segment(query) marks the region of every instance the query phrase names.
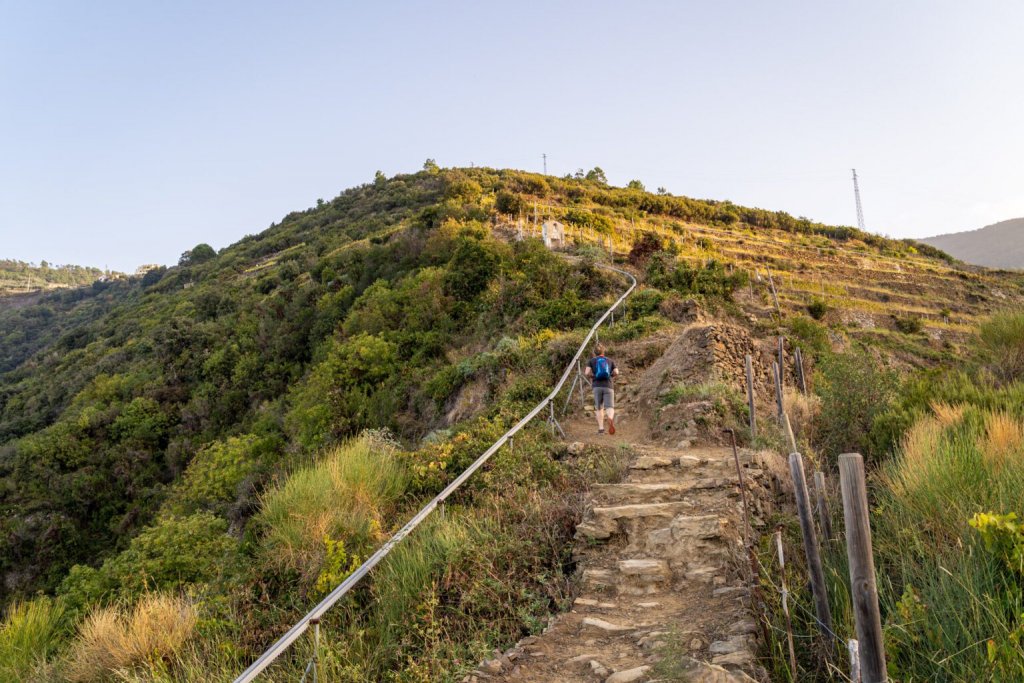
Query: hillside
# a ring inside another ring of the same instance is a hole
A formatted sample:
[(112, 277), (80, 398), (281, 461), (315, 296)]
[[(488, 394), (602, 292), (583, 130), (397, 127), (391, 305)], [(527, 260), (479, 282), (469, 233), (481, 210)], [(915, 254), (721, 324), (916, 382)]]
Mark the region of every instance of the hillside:
[(63, 288), (71, 288), (89, 285), (104, 275), (104, 271), (94, 268), (71, 265), (53, 266), (44, 261), (39, 266), (15, 260), (0, 259), (0, 298), (12, 294), (23, 294)]
[[(768, 348), (781, 332), (823, 355), (861, 347), (896, 369), (931, 368), (955, 361), (984, 315), (1023, 299), (1018, 276), (964, 266), (936, 249), (757, 209), (608, 186), (596, 179), (562, 178), (487, 168), (440, 169), (430, 163), (421, 173), (377, 178), (216, 252), (200, 244), (176, 266), (82, 289), (44, 294), (36, 304), (0, 312), (0, 601), (8, 606), (41, 592), (57, 600), (28, 603), (58, 616), (41, 668), (78, 680), (103, 680), (109, 669), (89, 669), (83, 653), (95, 622), (130, 623), (132, 605), (186, 593), (197, 634), (169, 660), (176, 679), (129, 659), (140, 680), (219, 680), (237, 672), (519, 417), (546, 394), (593, 320), (622, 290), (621, 280), (594, 265), (612, 259), (640, 275), (643, 284), (617, 326), (600, 338), (635, 350), (634, 367), (651, 367), (700, 314), (744, 333), (699, 342), (709, 349), (751, 336)], [(495, 647), (532, 632), (572, 597), (572, 537), (591, 485), (622, 479), (621, 448), (592, 448), (573, 456), (541, 425), (517, 438), (409, 552), (383, 568), (328, 627), (344, 632), (331, 657), (341, 680), (450, 680)], [(535, 240), (545, 219), (565, 224), (567, 259)], [(653, 420), (665, 414), (659, 386), (647, 400)]]
[(1024, 217), (1002, 221), (976, 230), (940, 235), (922, 239), (921, 241), (947, 252), (956, 258), (968, 263), (994, 268), (1013, 269), (1024, 269)]

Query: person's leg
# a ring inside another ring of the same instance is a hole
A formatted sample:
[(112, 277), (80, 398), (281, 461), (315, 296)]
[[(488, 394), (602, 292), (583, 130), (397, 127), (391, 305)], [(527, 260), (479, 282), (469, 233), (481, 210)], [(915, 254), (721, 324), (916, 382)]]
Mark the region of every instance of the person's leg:
[(615, 434), (614, 417), (614, 390), (609, 388), (605, 392), (604, 398), (605, 412), (607, 416), (609, 434)]
[(595, 414), (597, 421), (599, 433), (604, 431), (604, 416), (605, 412), (603, 406), (602, 397), (602, 389), (595, 387), (593, 390), (595, 405)]

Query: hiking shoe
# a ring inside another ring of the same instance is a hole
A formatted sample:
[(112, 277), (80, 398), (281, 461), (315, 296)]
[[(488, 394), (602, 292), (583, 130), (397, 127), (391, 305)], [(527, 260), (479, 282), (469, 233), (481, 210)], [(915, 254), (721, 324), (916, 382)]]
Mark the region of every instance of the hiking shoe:
[(598, 434), (604, 434), (605, 432), (605, 430), (603, 429), (598, 429)]
[(608, 424), (607, 431), (608, 429), (608, 434), (613, 435), (614, 435), (616, 430), (615, 429), (614, 422), (612, 418), (608, 418)]

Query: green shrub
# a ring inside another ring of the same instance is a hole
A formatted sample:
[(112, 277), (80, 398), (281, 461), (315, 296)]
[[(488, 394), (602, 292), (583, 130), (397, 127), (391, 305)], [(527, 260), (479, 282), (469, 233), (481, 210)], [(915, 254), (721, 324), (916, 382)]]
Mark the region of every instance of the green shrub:
[(898, 384), (896, 373), (885, 368), (867, 352), (854, 351), (849, 353), (828, 355), (818, 361), (817, 390), (821, 398), (821, 409), (815, 421), (815, 444), (829, 462), (840, 454), (847, 452), (859, 452), (869, 458), (880, 455), (871, 437), (871, 432), (876, 417), (884, 413), (893, 401)]
[(919, 334), (923, 329), (923, 322), (919, 316), (908, 316), (902, 317), (894, 316), (894, 325), (897, 330), (905, 334)]
[(91, 605), (99, 604), (114, 598), (132, 599), (152, 590), (172, 590), (213, 581), (227, 567), (232, 567), (238, 543), (227, 534), (227, 522), (206, 511), (183, 517), (169, 516), (145, 529), (131, 541), (127, 549), (109, 558), (98, 568), (79, 565), (72, 567), (60, 585), (59, 591), (70, 613), (77, 617), (85, 614)]
[(821, 299), (815, 298), (807, 306), (807, 310), (810, 316), (815, 320), (821, 320), (829, 310), (829, 307), (825, 301)]
[(637, 316), (642, 316), (651, 314), (657, 312), (659, 306), (666, 296), (656, 288), (643, 288), (633, 294), (628, 300), (627, 306), (630, 312)]
[(264, 470), (281, 445), (277, 438), (245, 435), (211, 443), (197, 453), (181, 478), (169, 503), (169, 507), (178, 514), (188, 514), (202, 509), (224, 515), (243, 492), (239, 489), (246, 481)]
[(791, 338), (803, 351), (808, 351), (819, 357), (823, 356), (829, 353), (831, 349), (827, 328), (811, 319), (804, 316), (797, 316), (788, 321)]
[(703, 267), (692, 265), (686, 262), (676, 263), (673, 256), (661, 251), (651, 257), (647, 271), (647, 282), (652, 286), (664, 290), (673, 289), (683, 294), (700, 295), (730, 299), (735, 290), (747, 284), (749, 276), (746, 271), (737, 269), (728, 274), (724, 265), (716, 260), (709, 260)]

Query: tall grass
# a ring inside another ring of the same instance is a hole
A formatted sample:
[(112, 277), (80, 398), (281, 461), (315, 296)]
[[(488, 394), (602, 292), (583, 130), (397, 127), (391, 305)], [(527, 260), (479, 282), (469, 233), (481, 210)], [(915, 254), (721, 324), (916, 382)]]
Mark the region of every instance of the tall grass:
[(329, 451), (316, 464), (297, 470), (280, 486), (264, 495), (258, 521), (265, 531), (263, 542), (264, 556), (269, 564), (297, 572), (307, 579), (314, 579), (319, 572), (326, 552), (326, 539), (342, 540), (350, 550), (364, 549), (381, 538), (387, 514), (406, 490), (410, 478), (393, 450), (363, 437)]
[(37, 669), (45, 665), (46, 660), (57, 648), (58, 640), (64, 625), (65, 610), (62, 601), (42, 597), (26, 602), (17, 602), (11, 605), (0, 627), (0, 680), (9, 681), (29, 680)]
[(896, 458), (880, 472), (874, 521), (876, 559), (880, 567), (880, 594), (887, 616), (887, 646), (894, 675), (900, 680), (959, 681), (963, 680), (1024, 681), (1024, 598), (1019, 580), (1007, 572), (1002, 559), (987, 551), (967, 521), (979, 512), (1024, 513), (1024, 423), (1003, 411), (967, 406), (936, 406), (935, 414), (920, 419), (906, 435)]
[(131, 607), (113, 606), (97, 608), (80, 625), (77, 637), (71, 646), (65, 672), (68, 679), (74, 683), (87, 683), (106, 680), (116, 675), (124, 676), (134, 668), (158, 666), (163, 660), (172, 658), (192, 635), (198, 621), (193, 604), (182, 597), (158, 594), (150, 594), (142, 598)]

